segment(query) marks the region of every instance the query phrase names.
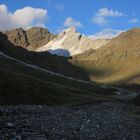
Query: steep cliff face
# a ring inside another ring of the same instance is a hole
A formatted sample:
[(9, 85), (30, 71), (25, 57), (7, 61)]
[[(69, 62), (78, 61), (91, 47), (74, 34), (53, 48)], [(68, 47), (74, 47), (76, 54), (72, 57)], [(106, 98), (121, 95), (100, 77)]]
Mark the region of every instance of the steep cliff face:
[(7, 36), (9, 41), (11, 41), (15, 46), (19, 46), (29, 50), (34, 51), (38, 48), (47, 43), (56, 36), (52, 34), (46, 29), (44, 28), (34, 27), (27, 30), (24, 30), (21, 28), (9, 31), (6, 31), (5, 33)]
[(14, 45), (22, 47), (27, 49), (27, 48), (30, 44), (27, 37), (26, 31), (25, 31), (21, 28), (13, 30), (9, 31), (6, 31), (5, 33), (7, 36), (9, 41), (11, 41)]
[(52, 34), (48, 31), (48, 29), (41, 28), (37, 27), (33, 27), (33, 28), (28, 29), (26, 32), (29, 43), (30, 41), (30, 46), (29, 44), (28, 49), (32, 51), (35, 50), (43, 45), (44, 45), (54, 38), (56, 36)]

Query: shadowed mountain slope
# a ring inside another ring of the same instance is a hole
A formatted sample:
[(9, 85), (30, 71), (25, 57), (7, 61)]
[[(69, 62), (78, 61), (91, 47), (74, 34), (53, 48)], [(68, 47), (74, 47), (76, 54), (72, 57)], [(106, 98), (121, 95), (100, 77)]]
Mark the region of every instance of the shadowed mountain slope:
[[(55, 105), (72, 104), (85, 103), (89, 102), (94, 103), (98, 102), (114, 100), (118, 100), (117, 98), (112, 96), (113, 92), (109, 93), (109, 89), (103, 91), (100, 85), (90, 83), (90, 82), (83, 81), (64, 76), (47, 70), (31, 64), (26, 63), (20, 60), (18, 60), (7, 55), (2, 52), (0, 52), (0, 104), (38, 104)], [(115, 95), (115, 90), (114, 93)]]
[[(88, 78), (84, 72), (84, 71), (68, 63), (66, 58), (55, 56), (50, 55), (52, 54), (46, 53), (43, 54), (39, 53), (29, 52), (22, 48), (16, 47), (8, 41), (6, 36), (0, 32), (0, 104), (42, 104), (53, 105), (74, 104), (93, 103), (109, 101), (127, 101), (132, 99), (138, 94), (134, 94), (129, 91), (117, 88), (100, 85), (86, 81), (80, 80), (78, 79), (84, 79)], [(118, 92), (122, 93), (118, 95)], [(53, 62), (58, 62), (54, 64)]]
[(14, 46), (11, 42), (7, 40), (7, 36), (1, 33), (0, 34), (0, 50), (6, 54), (14, 58), (21, 60), (30, 64), (33, 64), (48, 70), (69, 76), (74, 77), (79, 79), (83, 79), (87, 80), (89, 79), (85, 71), (82, 69), (72, 65), (67, 59), (63, 57), (59, 57), (54, 55), (52, 55), (49, 53), (48, 52), (38, 53), (28, 51), (20, 47), (16, 46)]

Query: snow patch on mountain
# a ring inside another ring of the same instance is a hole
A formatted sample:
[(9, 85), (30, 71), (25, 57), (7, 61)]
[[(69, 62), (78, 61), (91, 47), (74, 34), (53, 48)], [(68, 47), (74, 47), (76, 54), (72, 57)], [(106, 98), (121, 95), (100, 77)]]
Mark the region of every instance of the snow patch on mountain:
[(48, 43), (45, 45), (41, 47), (36, 50), (38, 52), (49, 51), (50, 53), (66, 57), (75, 55), (80, 54), (90, 49), (97, 49), (109, 42), (109, 40), (103, 39), (94, 40), (88, 37), (84, 36), (77, 32), (75, 28), (73, 27), (72, 27), (65, 30), (64, 30), (59, 34), (52, 40)]

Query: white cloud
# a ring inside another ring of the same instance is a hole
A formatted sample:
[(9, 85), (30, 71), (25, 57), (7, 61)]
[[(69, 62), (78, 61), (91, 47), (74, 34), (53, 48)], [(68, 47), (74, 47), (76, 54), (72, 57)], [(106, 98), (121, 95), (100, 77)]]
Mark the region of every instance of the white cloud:
[(82, 28), (83, 26), (81, 22), (76, 20), (71, 17), (70, 17), (66, 18), (66, 19), (64, 23), (64, 26), (67, 27), (72, 27), (73, 26), (78, 28)]
[(135, 18), (132, 19), (128, 22), (133, 23), (138, 23), (139, 21), (139, 19)]
[(31, 26), (40, 26), (40, 25), (44, 27), (45, 25), (45, 20), (47, 17), (47, 12), (48, 14), (47, 10), (38, 8), (27, 7), (20, 9), (18, 9), (14, 12), (13, 13), (9, 11), (6, 5), (2, 4), (1, 6), (0, 4), (0, 30), (7, 30), (21, 27), (23, 28), (27, 28)]
[(91, 35), (88, 37), (95, 39), (109, 39), (115, 37), (121, 33), (125, 31), (123, 30), (116, 30), (109, 28), (107, 28), (99, 32), (94, 34), (95, 35)]
[(117, 11), (115, 11), (111, 9), (106, 8), (102, 8), (101, 10), (100, 8), (96, 14), (96, 16), (108, 17), (112, 17), (110, 16), (114, 17), (118, 16), (122, 16), (122, 13)]
[(92, 19), (92, 22), (98, 24), (102, 26), (103, 25), (107, 24), (109, 22), (108, 18), (111, 17), (121, 17), (123, 14), (121, 12), (112, 10), (113, 9), (104, 8), (100, 8), (102, 9), (99, 9)]

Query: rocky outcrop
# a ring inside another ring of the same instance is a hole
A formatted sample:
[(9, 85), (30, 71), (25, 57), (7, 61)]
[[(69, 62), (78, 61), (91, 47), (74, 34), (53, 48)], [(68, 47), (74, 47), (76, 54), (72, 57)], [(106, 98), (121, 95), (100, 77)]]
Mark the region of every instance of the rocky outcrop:
[(46, 29), (44, 28), (34, 27), (27, 30), (24, 30), (21, 28), (9, 31), (6, 31), (5, 33), (7, 36), (9, 41), (15, 45), (15, 46), (19, 46), (26, 49), (33, 51), (49, 42), (50, 40), (54, 38), (54, 35), (52, 34)]
[(26, 32), (27, 31), (25, 31), (21, 28), (13, 30), (9, 31), (6, 31), (5, 33), (7, 36), (9, 41), (11, 41), (14, 45), (24, 47), (22, 48), (27, 48), (30, 44), (27, 37)]
[(52, 34), (46, 29), (44, 28), (34, 27), (29, 29), (26, 31), (26, 32), (28, 40), (30, 43), (30, 45), (28, 47), (29, 50), (35, 50), (43, 45), (44, 45), (54, 38), (56, 36)]

